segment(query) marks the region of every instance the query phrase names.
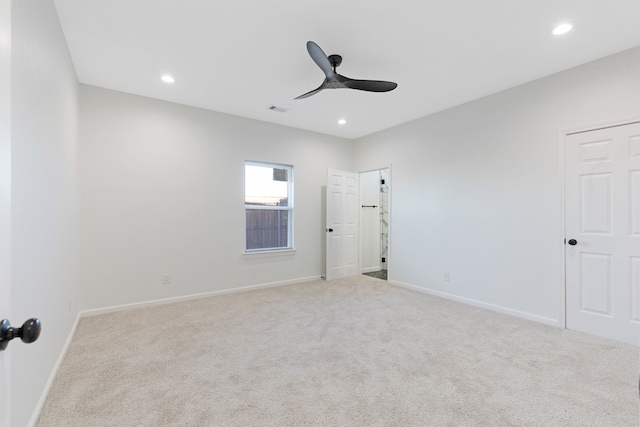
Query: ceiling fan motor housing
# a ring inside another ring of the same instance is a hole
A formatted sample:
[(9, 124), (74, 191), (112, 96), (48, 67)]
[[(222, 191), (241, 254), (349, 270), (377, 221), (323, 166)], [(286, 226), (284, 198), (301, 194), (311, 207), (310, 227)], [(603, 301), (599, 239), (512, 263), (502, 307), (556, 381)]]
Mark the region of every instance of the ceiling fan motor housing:
[(328, 56), (329, 61), (334, 69), (339, 66), (340, 66), (342, 61), (342, 57), (341, 56), (336, 54), (331, 54), (333, 55)]

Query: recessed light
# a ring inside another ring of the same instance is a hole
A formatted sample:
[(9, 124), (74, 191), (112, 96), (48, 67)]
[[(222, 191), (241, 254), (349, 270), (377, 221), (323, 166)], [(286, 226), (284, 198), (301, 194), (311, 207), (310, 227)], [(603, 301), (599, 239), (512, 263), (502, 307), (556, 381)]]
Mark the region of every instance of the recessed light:
[(346, 124), (346, 120), (344, 119), (339, 119), (337, 123), (341, 125), (342, 125)]
[(174, 83), (175, 81), (175, 80), (172, 76), (168, 75), (163, 75), (161, 78), (162, 81), (166, 83)]
[(553, 35), (560, 35), (564, 34), (568, 32), (572, 29), (572, 24), (568, 23), (563, 23), (559, 25), (553, 30)]

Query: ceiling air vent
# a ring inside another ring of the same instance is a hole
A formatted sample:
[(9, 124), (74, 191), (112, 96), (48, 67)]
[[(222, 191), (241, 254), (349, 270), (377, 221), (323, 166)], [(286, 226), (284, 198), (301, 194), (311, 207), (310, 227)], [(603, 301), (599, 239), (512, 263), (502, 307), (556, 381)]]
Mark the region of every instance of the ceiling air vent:
[(282, 113), (284, 113), (289, 110), (284, 108), (271, 105), (268, 109), (274, 111)]

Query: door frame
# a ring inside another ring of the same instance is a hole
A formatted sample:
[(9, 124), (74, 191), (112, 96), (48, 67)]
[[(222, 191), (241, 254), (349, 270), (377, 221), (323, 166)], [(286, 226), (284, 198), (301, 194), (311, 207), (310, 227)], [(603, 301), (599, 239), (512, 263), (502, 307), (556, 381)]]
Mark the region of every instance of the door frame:
[[(392, 258), (392, 246), (391, 242), (392, 238), (392, 220), (391, 222), (392, 214), (392, 187), (393, 183), (392, 172), (392, 163), (375, 167), (374, 167), (358, 171), (359, 176), (360, 174), (387, 169), (389, 174), (389, 181), (388, 204), (389, 209), (388, 242), (388, 249), (387, 270), (387, 277), (389, 278), (393, 256)], [(359, 240), (362, 240), (362, 221), (359, 221)], [(359, 261), (361, 254), (361, 245), (359, 245), (358, 252)], [(362, 266), (360, 262), (359, 269), (359, 274), (362, 275)], [(361, 209), (359, 215), (359, 219), (361, 219)], [(361, 200), (359, 200), (359, 205), (361, 204)]]
[(564, 241), (566, 237), (565, 186), (565, 178), (566, 160), (565, 156), (566, 144), (566, 138), (570, 135), (632, 124), (640, 122), (640, 116), (631, 116), (619, 120), (602, 122), (560, 130), (558, 144), (558, 177), (559, 181), (558, 202), (558, 245), (557, 256), (559, 268), (558, 287), (558, 326), (563, 329), (567, 329), (567, 309), (566, 304), (567, 300), (566, 295), (567, 290), (566, 275), (566, 245)]

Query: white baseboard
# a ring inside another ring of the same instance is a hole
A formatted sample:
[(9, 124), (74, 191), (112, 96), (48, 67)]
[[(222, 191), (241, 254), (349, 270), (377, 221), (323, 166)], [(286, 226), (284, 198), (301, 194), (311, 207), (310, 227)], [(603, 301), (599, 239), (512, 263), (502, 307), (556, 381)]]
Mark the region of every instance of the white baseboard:
[(361, 272), (361, 273), (365, 273), (376, 272), (381, 270), (381, 267), (379, 266), (376, 266), (374, 267), (363, 268)]
[(501, 306), (492, 304), (438, 291), (396, 281), (388, 281), (389, 284), (405, 288), (419, 292), (442, 298), (466, 304), (504, 314), (532, 321), (556, 327), (562, 327), (557, 319), (550, 318), (529, 313)]
[(95, 309), (85, 310), (80, 312), (80, 317), (88, 317), (103, 314), (111, 313), (126, 310), (167, 304), (209, 297), (213, 296), (245, 292), (260, 289), (294, 284), (308, 282), (321, 279), (321, 275), (295, 279), (241, 287), (216, 291), (167, 298), (120, 305)]
[(74, 336), (80, 319), (80, 313), (78, 313), (71, 329), (68, 335), (64, 345), (44, 387), (38, 402), (34, 410), (31, 418), (28, 424), (29, 427), (34, 427), (36, 424), (43, 408), (60, 367), (65, 358)]

